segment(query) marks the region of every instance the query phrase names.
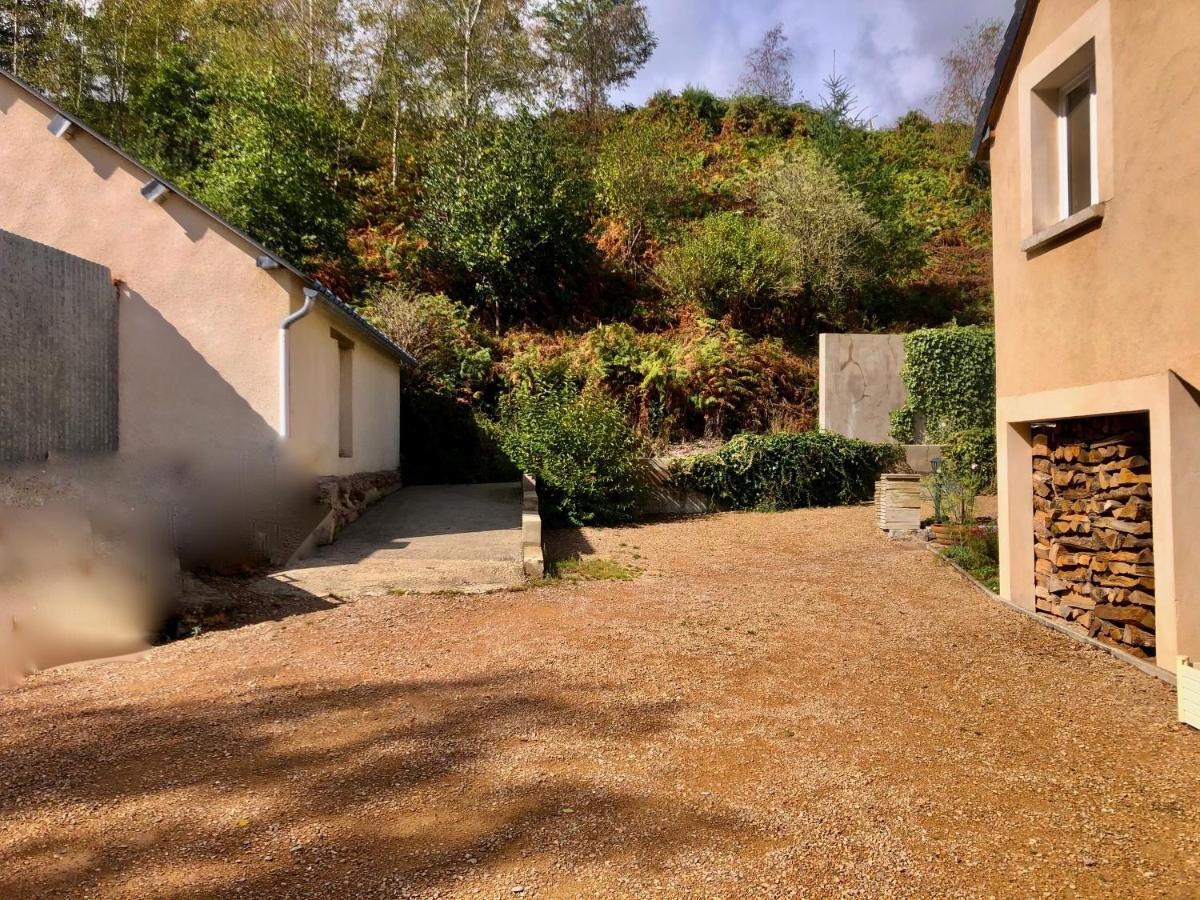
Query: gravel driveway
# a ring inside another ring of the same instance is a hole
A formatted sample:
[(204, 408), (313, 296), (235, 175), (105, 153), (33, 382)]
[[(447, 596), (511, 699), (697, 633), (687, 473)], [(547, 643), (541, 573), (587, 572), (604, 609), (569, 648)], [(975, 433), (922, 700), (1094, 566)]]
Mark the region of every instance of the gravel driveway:
[(160, 647), (141, 660), (42, 673), (0, 699), (0, 896), (243, 897), (454, 897), (1033, 896), (1200, 896), (1200, 735), (1173, 722), (1174, 694), (1167, 686), (992, 604), (922, 550), (892, 544), (873, 530), (869, 508), (744, 514), (626, 529), (552, 533), (552, 545), (643, 567), (635, 581), (573, 584), (478, 596), (386, 596), (335, 605)]

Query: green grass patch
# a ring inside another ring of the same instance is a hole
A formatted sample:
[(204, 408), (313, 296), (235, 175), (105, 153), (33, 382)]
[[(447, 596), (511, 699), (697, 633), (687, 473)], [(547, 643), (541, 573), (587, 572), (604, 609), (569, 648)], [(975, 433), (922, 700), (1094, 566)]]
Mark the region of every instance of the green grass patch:
[(591, 559), (571, 559), (559, 561), (553, 564), (554, 577), (562, 581), (595, 581), (612, 580), (625, 581), (634, 579), (640, 574), (640, 570), (606, 559), (593, 558)]
[(972, 529), (963, 543), (945, 548), (943, 555), (964, 569), (973, 577), (994, 592), (999, 591), (998, 536), (997, 532)]

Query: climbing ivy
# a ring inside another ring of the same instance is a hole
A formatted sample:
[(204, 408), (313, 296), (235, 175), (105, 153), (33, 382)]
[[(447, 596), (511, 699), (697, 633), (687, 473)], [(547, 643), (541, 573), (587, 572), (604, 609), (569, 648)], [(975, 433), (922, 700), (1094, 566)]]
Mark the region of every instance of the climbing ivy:
[(925, 441), (940, 444), (962, 429), (994, 427), (995, 409), (995, 355), (993, 330), (978, 326), (952, 327), (915, 330), (905, 336), (905, 361), (900, 374), (908, 393), (908, 400), (892, 414), (892, 436), (903, 444), (914, 441), (917, 419), (923, 420)]
[(905, 362), (900, 374), (909, 395), (906, 403), (893, 412), (891, 434), (898, 442), (909, 443), (919, 438), (926, 443), (943, 444), (947, 458), (980, 471), (989, 481), (995, 478), (995, 355), (994, 332), (984, 326), (949, 327), (916, 330), (905, 335)]

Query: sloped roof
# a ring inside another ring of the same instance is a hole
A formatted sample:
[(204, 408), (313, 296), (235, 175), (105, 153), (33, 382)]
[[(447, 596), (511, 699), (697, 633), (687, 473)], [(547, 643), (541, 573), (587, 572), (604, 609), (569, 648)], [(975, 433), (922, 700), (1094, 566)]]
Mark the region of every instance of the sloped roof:
[(180, 189), (172, 182), (123, 150), (73, 114), (68, 112), (37, 89), (9, 71), (0, 67), (0, 75), (34, 97), (126, 161), (144, 172), (148, 178), (159, 182), (175, 195), (242, 239), (261, 255), (269, 257), (298, 278), (306, 285), (315, 290), (328, 309), (367, 336), (384, 352), (406, 364), (415, 366), (417, 362), (409, 352), (395, 343), (364, 318), (352, 307), (319, 281), (312, 278), (290, 262), (223, 218), (204, 204)]
[(1013, 14), (1006, 31), (1004, 40), (983, 105), (977, 117), (971, 149), (972, 158), (979, 160), (987, 148), (991, 130), (995, 124), (1006, 93), (1011, 83), (1019, 56), (1029, 29), (1038, 0), (1016, 0)]

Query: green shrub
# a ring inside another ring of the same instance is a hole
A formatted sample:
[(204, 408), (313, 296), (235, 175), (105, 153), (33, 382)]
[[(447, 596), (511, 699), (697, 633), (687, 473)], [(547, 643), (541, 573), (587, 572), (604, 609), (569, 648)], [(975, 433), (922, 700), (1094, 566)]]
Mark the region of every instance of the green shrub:
[(728, 110), (728, 103), (704, 88), (689, 85), (684, 88), (679, 97), (681, 103), (695, 119), (703, 123), (710, 136), (720, 131), (722, 120)]
[(644, 483), (642, 447), (614, 400), (596, 391), (579, 391), (573, 383), (533, 385), (522, 383), (500, 399), (498, 421), (486, 425), (501, 449), (518, 468), (538, 479), (540, 495), (551, 517), (576, 525), (615, 523), (632, 519)]
[(481, 128), (452, 130), (434, 147), (424, 181), (418, 230), (429, 242), (429, 260), (450, 275), (463, 300), (487, 310), (498, 332), (506, 321), (526, 317), (536, 309), (558, 309), (565, 298), (564, 286), (571, 284), (590, 256), (590, 248), (585, 239), (592, 191), (569, 144), (555, 124), (524, 111)]
[(758, 191), (758, 205), (763, 216), (783, 238), (794, 269), (796, 282), (811, 300), (814, 319), (840, 327), (858, 296), (884, 276), (888, 261), (882, 249), (880, 228), (856, 193), (850, 190), (836, 170), (813, 152), (794, 153), (773, 167), (762, 179)]
[(728, 101), (723, 121), (723, 130), (727, 133), (758, 137), (770, 137), (789, 138), (803, 122), (803, 115), (765, 96), (740, 96)]
[(959, 430), (951, 434), (944, 442), (943, 455), (946, 461), (952, 464), (958, 471), (973, 471), (983, 486), (982, 491), (994, 490), (997, 474), (997, 454), (996, 439), (994, 427), (977, 426)]
[(243, 74), (222, 78), (212, 92), (219, 100), (208, 112), (206, 132), (211, 138), (207, 165), (186, 178), (198, 199), (281, 255), (304, 263), (323, 255), (339, 255), (346, 249), (347, 204), (336, 187), (335, 159), (339, 140), (335, 124), (316, 105), (266, 68), (267, 74)]
[(707, 314), (718, 319), (728, 315), (736, 325), (743, 326), (774, 317), (777, 307), (787, 303), (795, 284), (787, 244), (770, 225), (735, 212), (723, 212), (706, 217), (694, 226), (682, 243), (667, 252), (657, 269), (658, 278), (667, 296), (677, 302), (697, 304)]
[(704, 493), (724, 508), (736, 509), (779, 510), (815, 506), (830, 506), (858, 502), (869, 498), (879, 474), (900, 460), (901, 449), (895, 445), (861, 441), (826, 432), (779, 433), (767, 435), (739, 434), (717, 452), (689, 457), (676, 464), (675, 473), (680, 485)]
[(593, 175), (599, 204), (607, 214), (621, 223), (626, 252), (631, 258), (649, 239), (662, 240), (675, 229), (675, 220), (696, 204), (698, 192), (693, 179), (704, 163), (699, 137), (680, 118), (651, 111), (632, 115), (618, 124), (605, 136), (598, 153)]
[(364, 310), (365, 317), (416, 358), (418, 364), (414, 382), (410, 388), (468, 400), (477, 398), (491, 372), (493, 359), (488, 337), (480, 327), (470, 308), (441, 294), (420, 294), (401, 286), (389, 286), (379, 291)]

